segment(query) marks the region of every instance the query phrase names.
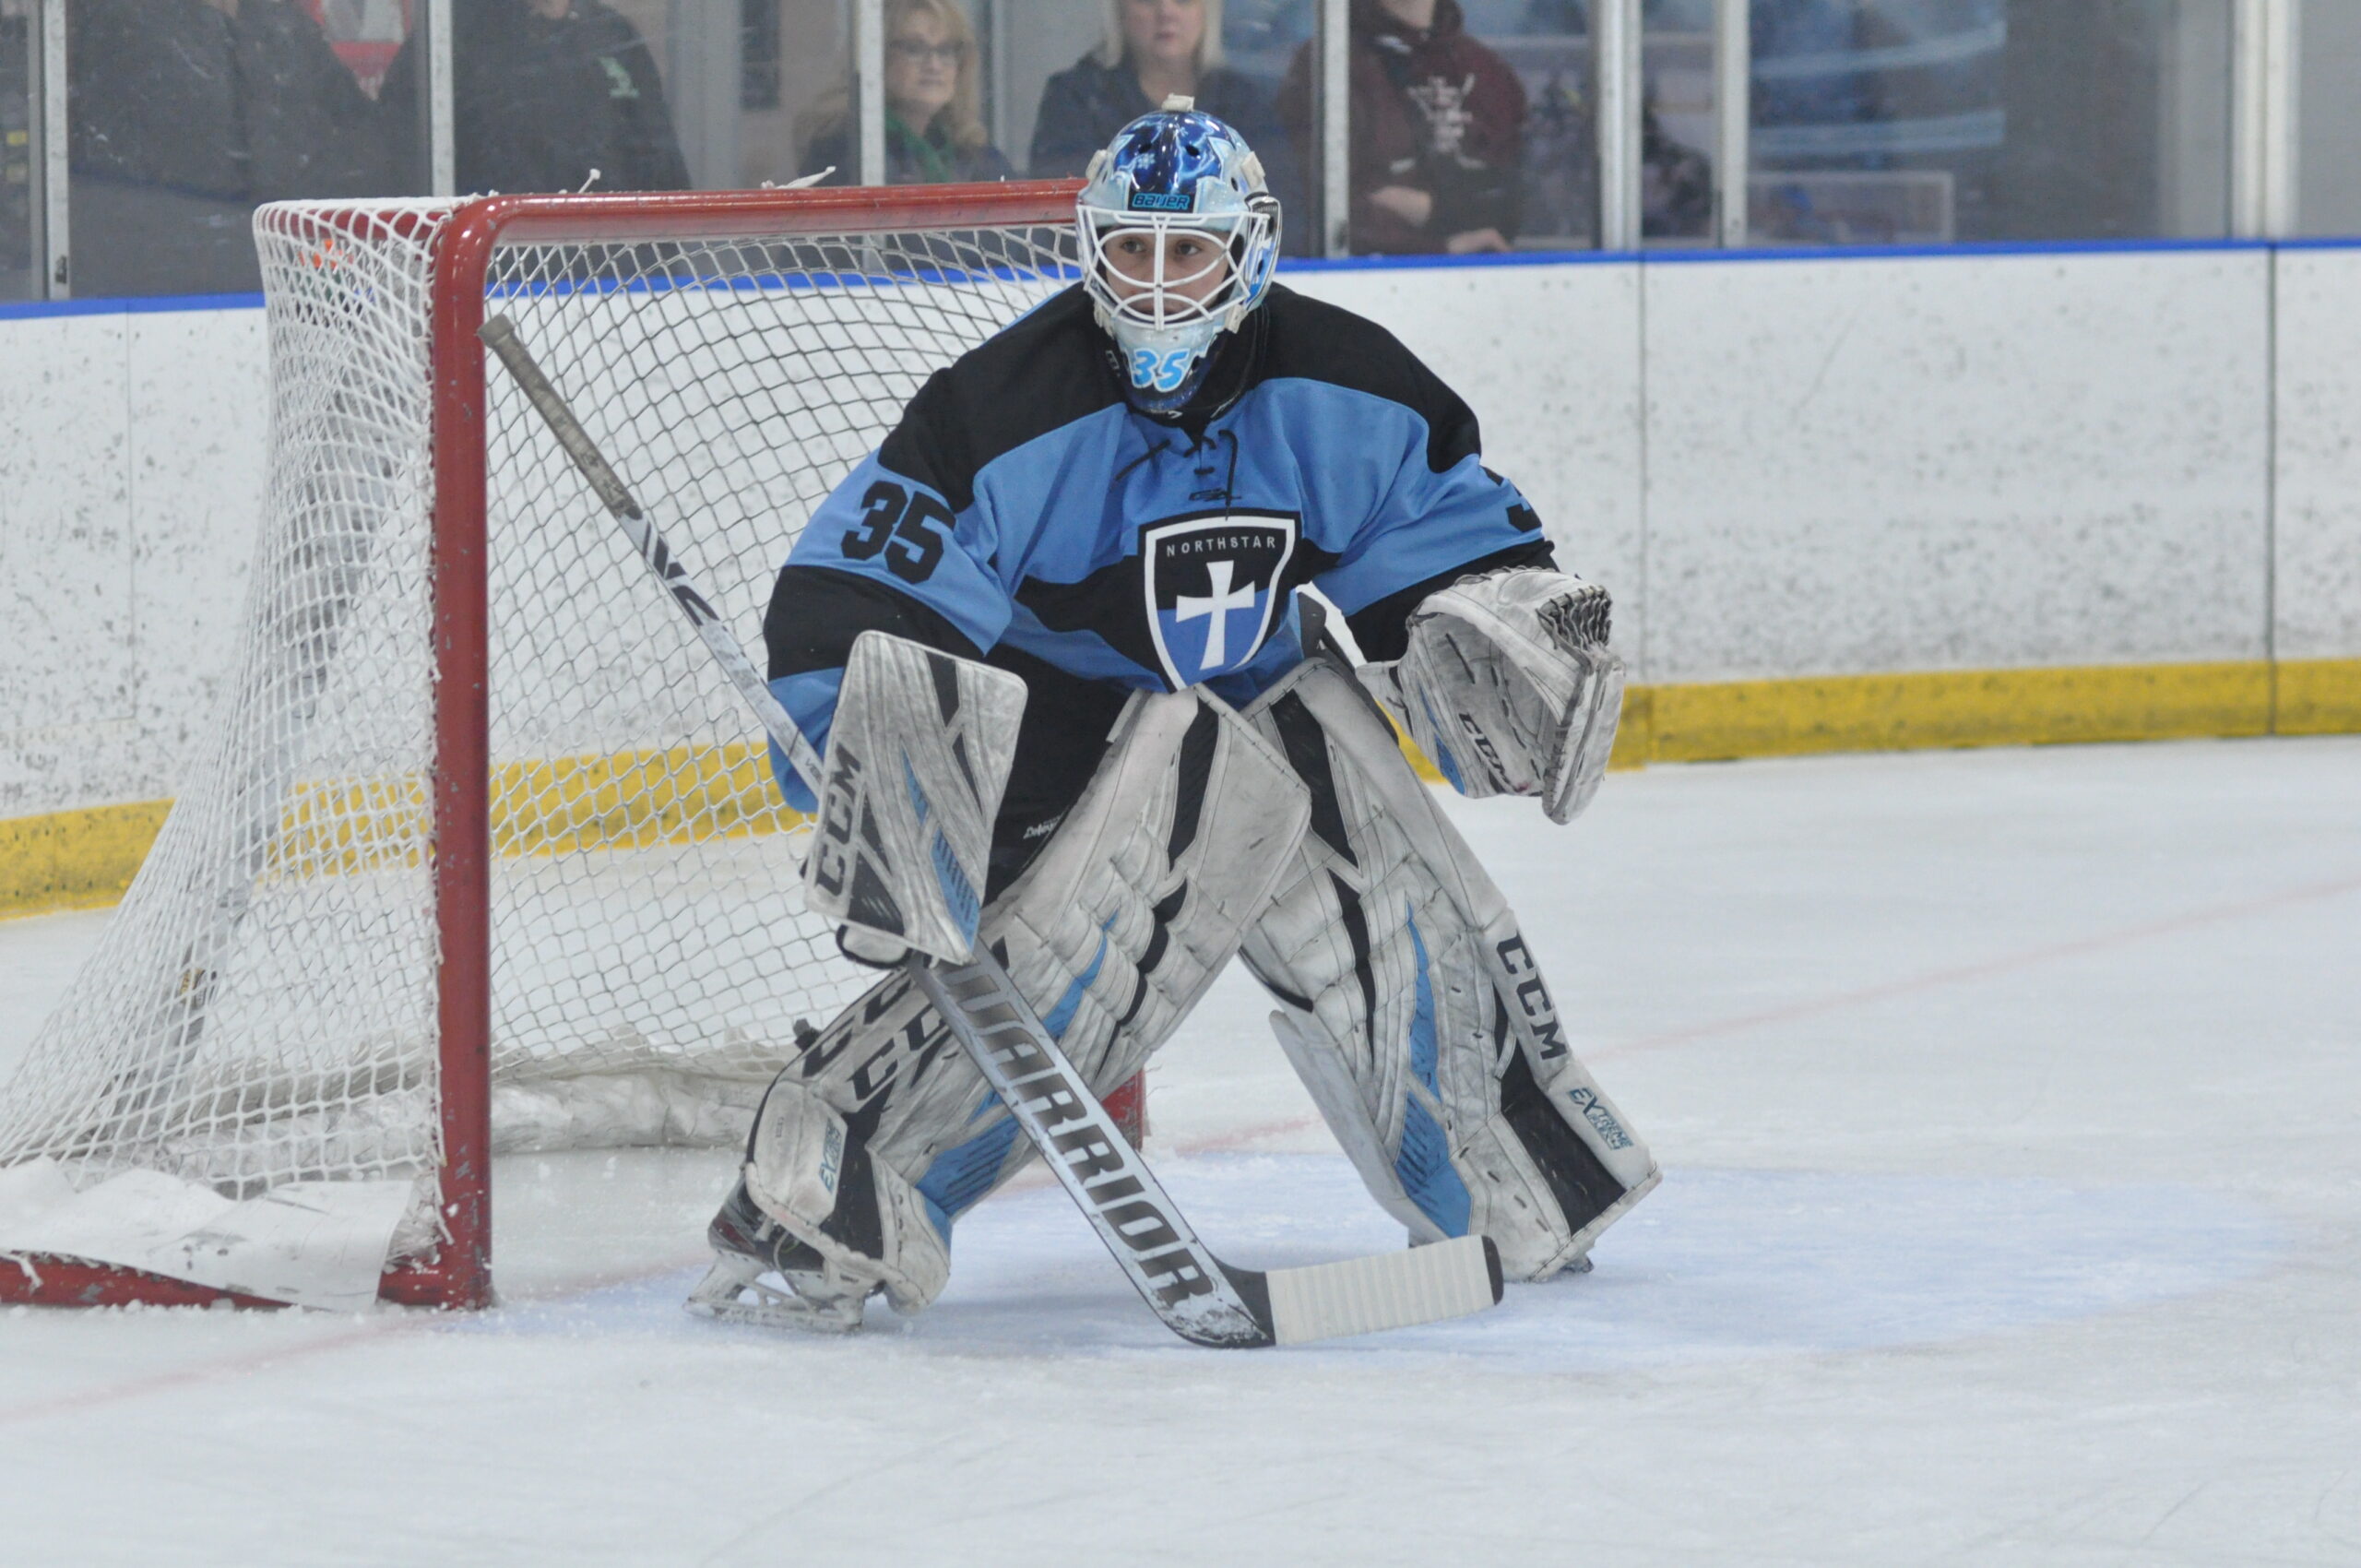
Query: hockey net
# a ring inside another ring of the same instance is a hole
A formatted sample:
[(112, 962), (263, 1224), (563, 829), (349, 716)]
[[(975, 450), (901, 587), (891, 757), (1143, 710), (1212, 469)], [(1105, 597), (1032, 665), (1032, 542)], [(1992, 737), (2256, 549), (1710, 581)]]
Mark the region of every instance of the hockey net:
[(512, 384), (486, 371), (474, 331), (490, 308), (506, 314), (756, 658), (770, 583), (815, 505), (885, 434), (925, 376), (1070, 280), (1072, 183), (872, 191), (273, 206), (260, 212), (272, 397), (268, 492), (239, 666), (198, 766), (124, 903), (0, 1099), (0, 1300), (341, 1299), (281, 1254), (385, 1245), (378, 1289), (392, 1299), (464, 1304), (489, 1299), (488, 1154), (569, 1147), (739, 1142), (761, 1091), (797, 1043), (875, 977), (845, 963), (799, 897), (801, 823), (772, 788), (759, 731)]

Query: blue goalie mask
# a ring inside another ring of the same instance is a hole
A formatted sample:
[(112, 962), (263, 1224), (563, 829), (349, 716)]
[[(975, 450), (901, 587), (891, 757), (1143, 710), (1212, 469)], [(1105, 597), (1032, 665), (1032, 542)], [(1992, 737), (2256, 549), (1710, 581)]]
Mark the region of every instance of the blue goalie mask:
[(1173, 97), (1162, 108), (1131, 123), (1092, 160), (1076, 204), (1085, 281), (1097, 321), (1117, 343), (1135, 405), (1154, 412), (1170, 411), (1185, 403), (1202, 381), (1216, 338), (1238, 327), (1266, 295), (1279, 248), (1279, 210), (1253, 150), (1221, 120), (1194, 111), (1191, 99)]

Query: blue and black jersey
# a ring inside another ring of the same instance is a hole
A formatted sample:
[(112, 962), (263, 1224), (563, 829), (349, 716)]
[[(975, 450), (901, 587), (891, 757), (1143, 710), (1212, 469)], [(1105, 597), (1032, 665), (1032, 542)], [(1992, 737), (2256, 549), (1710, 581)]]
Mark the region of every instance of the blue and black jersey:
[[(1018, 671), (1032, 688), (1002, 827), (1043, 830), (1079, 790), (1128, 692), (1205, 685), (1233, 705), (1248, 703), (1304, 657), (1294, 589), (1311, 583), (1340, 609), (1369, 658), (1398, 657), (1407, 614), (1427, 593), (1473, 568), (1551, 562), (1538, 517), (1513, 484), (1481, 466), (1478, 423), (1469, 408), (1387, 331), (1355, 315), (1275, 286), (1236, 339), (1225, 340), (1192, 413), (1151, 418), (1126, 402), (1109, 341), (1079, 287), (1068, 290), (932, 376), (910, 402), (899, 425), (815, 512), (778, 577), (765, 623), (771, 686), (806, 736), (824, 748), (852, 638), (873, 627)], [(809, 810), (812, 795), (773, 753), (789, 801)]]

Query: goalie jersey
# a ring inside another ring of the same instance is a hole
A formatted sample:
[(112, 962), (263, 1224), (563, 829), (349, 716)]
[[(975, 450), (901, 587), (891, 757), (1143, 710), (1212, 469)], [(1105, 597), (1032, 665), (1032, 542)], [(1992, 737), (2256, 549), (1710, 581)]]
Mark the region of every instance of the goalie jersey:
[[(825, 749), (846, 657), (860, 632), (874, 627), (1016, 671), (1032, 690), (1003, 819), (1022, 806), (1045, 752), (1072, 754), (1048, 765), (1077, 789), (1125, 695), (1203, 684), (1236, 707), (1245, 705), (1305, 657), (1295, 588), (1311, 583), (1341, 610), (1370, 659), (1398, 657), (1407, 614), (1427, 593), (1474, 569), (1552, 564), (1537, 516), (1513, 484), (1481, 466), (1478, 423), (1469, 408), (1390, 334), (1368, 320), (1276, 286), (1222, 350), (1200, 394), (1178, 416), (1150, 417), (1126, 401), (1109, 342), (1077, 285), (930, 377), (887, 439), (815, 511), (780, 574), (765, 624), (771, 687), (815, 748)], [(809, 811), (813, 797), (774, 747), (773, 763), (789, 803)]]

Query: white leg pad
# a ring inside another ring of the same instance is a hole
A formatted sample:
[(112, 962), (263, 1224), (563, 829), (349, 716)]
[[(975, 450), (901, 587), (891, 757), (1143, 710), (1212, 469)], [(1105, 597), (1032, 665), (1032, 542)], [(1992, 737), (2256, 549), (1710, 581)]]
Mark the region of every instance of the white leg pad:
[(1315, 1015), (1282, 1006), (1268, 1017), (1283, 1051), (1370, 1194), (1387, 1212), (1402, 1223), (1415, 1241), (1423, 1243), (1444, 1240), (1447, 1234), (1407, 1194), (1396, 1166), (1396, 1154), (1384, 1145), (1349, 1066), (1347, 1054), (1338, 1050)]
[[(1226, 967), (1290, 861), (1310, 812), (1306, 793), (1280, 755), (1234, 712), (1205, 693), (1134, 697), (1115, 728), (1106, 759), (1042, 853), (983, 914), (979, 941), (995, 954), (1096, 1093), (1105, 1094), (1134, 1075)], [(810, 1085), (880, 1163), (906, 1174), (943, 1224), (1022, 1167), (1034, 1152), (913, 984), (893, 974), (807, 1041), (784, 1076)]]
[(1311, 825), (1268, 909), (1243, 944), (1244, 958), (1285, 1005), (1281, 1042), (1377, 1199), (1422, 1237), (1478, 1232), (1492, 1238), (1512, 1277), (1544, 1278), (1581, 1258), (1600, 1232), (1659, 1180), (1653, 1159), (1567, 1046), (1556, 1005), (1507, 904), (1402, 756), (1392, 730), (1351, 677), (1332, 662), (1311, 659), (1258, 701), (1248, 716), (1283, 749), (1313, 799)]

